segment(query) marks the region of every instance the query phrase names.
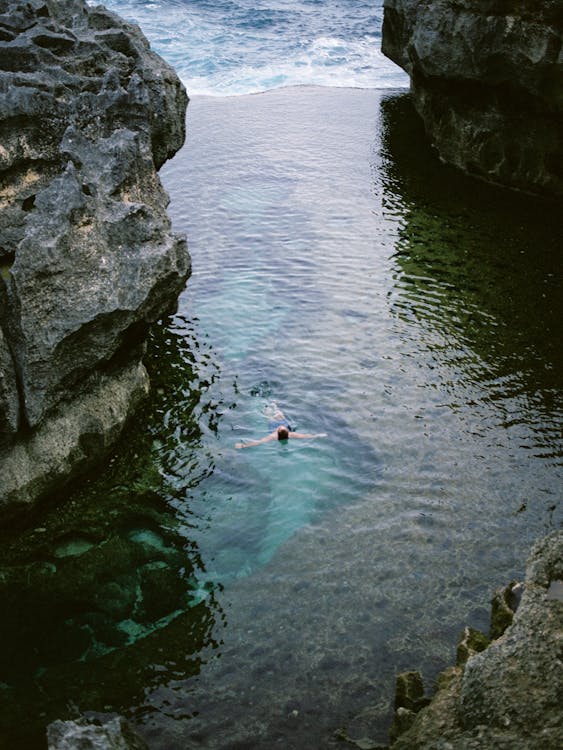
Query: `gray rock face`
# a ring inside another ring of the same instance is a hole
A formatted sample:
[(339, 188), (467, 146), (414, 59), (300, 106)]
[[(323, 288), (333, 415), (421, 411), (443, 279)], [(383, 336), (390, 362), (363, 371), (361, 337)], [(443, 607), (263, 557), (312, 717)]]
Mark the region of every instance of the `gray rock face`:
[(561, 713), (561, 700), (563, 692), (563, 672), (561, 662), (561, 644), (563, 633), (563, 532), (559, 531), (548, 536), (534, 547), (529, 561), (521, 600), (506, 631), (483, 650), (473, 652), (465, 662), (443, 674), (438, 682), (438, 690), (429, 706), (421, 710), (409, 727), (392, 746), (396, 750), (411, 750), (489, 748), (493, 750), (557, 750), (563, 746), (563, 717)]
[[(118, 400), (121, 426), (144, 386), (147, 378), (138, 368), (149, 324), (171, 310), (189, 274), (189, 257), (184, 239), (173, 234), (166, 213), (167, 198), (155, 171), (184, 143), (187, 94), (173, 70), (152, 51), (140, 31), (100, 6), (92, 9), (82, 0), (0, 0), (0, 365), (0, 466), (7, 465), (24, 450), (43, 450), (34, 463), (48, 466), (50, 452), (57, 470), (45, 472), (50, 478), (42, 489), (39, 476), (20, 476), (21, 502), (28, 502), (53, 487), (52, 476), (61, 473), (60, 442), (49, 447), (47, 422), (60, 420), (74, 401), (107, 391), (109, 378), (129, 389), (129, 399), (123, 390)], [(0, 489), (0, 509), (19, 495), (14, 485)], [(116, 421), (109, 414), (98, 425), (111, 422), (111, 434), (119, 432)]]
[(563, 0), (521, 0), (515, 3), (502, 0), (385, 0), (382, 52), (410, 74), (414, 103), (441, 158), (469, 173), (511, 187), (550, 196), (563, 196)]
[(104, 722), (89, 721), (83, 718), (73, 721), (56, 721), (49, 725), (47, 733), (48, 750), (147, 750), (146, 744), (131, 729), (122, 717), (115, 717)]
[(72, 400), (63, 402), (26, 437), (18, 440), (2, 456), (2, 494), (4, 517), (29, 509), (36, 499), (56, 489), (88, 468), (111, 447), (118, 437), (130, 414), (148, 393), (149, 384), (146, 370), (142, 362), (134, 362), (113, 372), (89, 379), (89, 386), (86, 392), (76, 395)]
[(514, 616), (512, 625), (487, 649), (468, 661), (461, 681), (460, 706), (464, 729), (484, 725), (519, 739), (520, 745), (514, 743), (513, 747), (523, 746), (522, 739), (528, 737), (528, 747), (555, 748), (563, 745), (563, 718), (561, 714), (561, 699), (563, 695), (563, 671), (561, 661), (561, 640), (563, 636), (563, 602), (551, 594), (552, 583), (563, 581), (563, 533), (557, 533), (537, 545), (529, 563), (522, 600)]

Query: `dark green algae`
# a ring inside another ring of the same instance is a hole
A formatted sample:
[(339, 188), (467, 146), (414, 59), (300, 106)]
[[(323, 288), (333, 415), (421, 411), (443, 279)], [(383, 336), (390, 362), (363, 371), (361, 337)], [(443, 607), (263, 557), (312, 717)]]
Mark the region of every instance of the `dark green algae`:
[[(563, 272), (563, 218), (560, 203), (505, 189), (465, 175), (437, 160), (435, 152), (427, 146), (421, 122), (414, 112), (410, 96), (389, 96), (382, 100), (382, 146), (384, 181), (383, 204), (385, 213), (401, 215), (402, 224), (394, 254), (398, 281), (391, 295), (392, 309), (399, 316), (441, 333), (451, 341), (461, 341), (492, 368), (489, 380), (524, 368), (524, 375), (539, 377), (539, 382), (526, 383), (528, 391), (539, 385), (561, 388), (563, 367), (563, 296), (560, 289)], [(426, 305), (423, 300), (437, 289), (441, 292), (438, 306), (434, 296)]]
[(205, 401), (206, 387), (215, 376), (215, 369), (203, 348), (174, 333), (170, 319), (153, 328), (147, 358), (152, 384), (151, 396), (128, 429), (104, 471), (86, 478), (74, 492), (51, 497), (21, 526), (0, 531), (0, 597), (3, 611), (0, 644), (0, 747), (36, 748), (45, 746), (45, 726), (56, 718), (75, 718), (81, 711), (124, 712), (132, 705), (139, 704), (146, 689), (171, 679), (197, 674), (206, 649), (216, 647), (211, 631), (221, 618), (212, 583), (198, 580), (204, 569), (196, 544), (187, 538), (189, 521), (175, 513), (172, 458), (179, 441), (190, 445), (191, 480), (194, 484), (211, 470), (200, 444), (202, 425), (214, 430), (218, 406)]

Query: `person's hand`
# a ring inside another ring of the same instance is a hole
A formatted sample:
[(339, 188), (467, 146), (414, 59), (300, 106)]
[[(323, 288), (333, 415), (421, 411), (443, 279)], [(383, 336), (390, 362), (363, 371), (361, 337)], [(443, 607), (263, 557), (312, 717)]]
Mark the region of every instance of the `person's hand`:
[(235, 444), (235, 448), (240, 449), (244, 447), (244, 444), (239, 442)]

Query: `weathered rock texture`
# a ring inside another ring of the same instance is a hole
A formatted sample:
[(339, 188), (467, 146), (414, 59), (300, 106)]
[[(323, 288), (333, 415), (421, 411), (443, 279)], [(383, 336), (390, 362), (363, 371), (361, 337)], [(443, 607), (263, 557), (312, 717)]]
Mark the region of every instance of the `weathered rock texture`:
[(148, 750), (146, 745), (139, 736), (135, 734), (122, 717), (114, 717), (104, 722), (89, 720), (82, 718), (75, 721), (64, 721), (58, 720), (49, 725), (47, 732), (48, 750)]
[[(537, 544), (531, 553), (520, 602), (514, 595), (514, 584), (498, 595), (518, 608), (505, 632), (487, 647), (482, 636), (466, 631), (463, 648), (458, 653), (458, 665), (443, 673), (439, 680), (437, 692), (429, 706), (415, 713), (407, 707), (399, 709), (392, 737), (405, 728), (392, 745), (393, 750), (468, 750), (472, 748), (486, 748), (490, 750), (559, 750), (563, 744), (563, 600), (563, 533), (559, 530)], [(499, 627), (496, 614), (492, 626)]]
[(0, 489), (0, 516), (19, 504), (27, 504), (56, 487), (59, 482), (90, 464), (117, 436), (129, 414), (147, 389), (147, 376), (141, 361), (148, 326), (173, 307), (189, 273), (189, 257), (184, 239), (173, 234), (166, 213), (167, 197), (155, 171), (184, 143), (187, 94), (173, 70), (151, 51), (141, 31), (101, 7), (90, 7), (82, 0), (0, 0), (0, 271), (0, 467), (3, 479)]
[(382, 51), (409, 74), (415, 106), (422, 118), (427, 132), (443, 160), (477, 176), (515, 188), (550, 196), (563, 196), (563, 0), (385, 0)]

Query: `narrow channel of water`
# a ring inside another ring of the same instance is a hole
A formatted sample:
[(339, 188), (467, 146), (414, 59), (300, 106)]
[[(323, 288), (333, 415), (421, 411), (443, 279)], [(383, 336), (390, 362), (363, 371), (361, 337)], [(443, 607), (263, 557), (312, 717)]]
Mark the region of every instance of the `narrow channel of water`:
[[(453, 657), (456, 639), (464, 623), (487, 630), (491, 590), (522, 574), (529, 547), (538, 536), (561, 524), (562, 434), (561, 219), (552, 207), (464, 179), (439, 164), (426, 146), (406, 94), (300, 87), (232, 98), (195, 97), (189, 106), (187, 147), (162, 171), (175, 226), (188, 234), (194, 270), (175, 316), (155, 328), (149, 354), (154, 386), (151, 399), (106, 470), (57, 507), (45, 508), (28, 528), (3, 536), (0, 570), (6, 613), (2, 626), (0, 735), (21, 747), (38, 747), (47, 721), (81, 712), (122, 712), (130, 717), (153, 748), (325, 748), (338, 745), (333, 732), (343, 725), (351, 735), (386, 739), (396, 671), (419, 667), (430, 681)], [(328, 433), (326, 438), (277, 442), (237, 451), (235, 443), (267, 434), (266, 412), (273, 402), (283, 409), (295, 430)]]

